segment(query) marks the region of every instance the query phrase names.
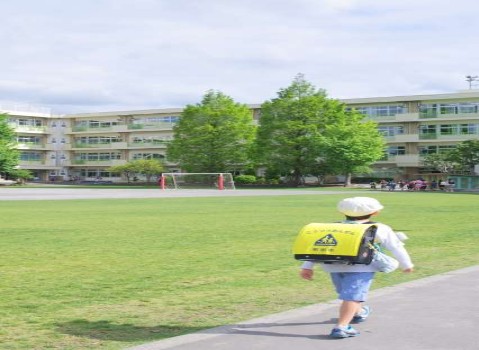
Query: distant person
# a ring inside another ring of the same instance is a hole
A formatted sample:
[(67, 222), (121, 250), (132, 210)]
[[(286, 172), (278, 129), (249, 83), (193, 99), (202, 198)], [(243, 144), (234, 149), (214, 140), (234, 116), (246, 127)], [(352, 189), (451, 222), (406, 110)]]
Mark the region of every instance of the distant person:
[(421, 179), (417, 179), (415, 182), (414, 190), (417, 191), (421, 190), (423, 187), (423, 181)]
[(441, 190), (445, 190), (447, 185), (447, 182), (444, 180), (440, 180), (439, 185), (439, 189)]
[(396, 183), (392, 180), (388, 182), (387, 186), (389, 191), (394, 191), (396, 187)]
[(380, 182), (380, 186), (381, 190), (385, 190), (387, 188), (387, 184), (388, 182), (384, 179), (383, 178)]
[[(366, 301), (369, 290), (377, 270), (371, 265), (358, 264), (352, 265), (345, 263), (333, 263), (327, 264), (319, 263), (325, 272), (329, 272), (339, 298), (342, 302), (339, 309), (339, 317), (337, 323), (330, 333), (331, 338), (345, 338), (358, 336), (359, 332), (351, 326), (351, 323), (365, 322), (371, 311), (369, 307), (362, 304)], [(345, 217), (344, 223), (365, 224), (370, 222), (371, 217), (379, 214), (383, 207), (376, 199), (367, 197), (354, 197), (345, 199), (339, 202), (337, 208)], [(376, 240), (383, 247), (391, 251), (399, 262), (403, 272), (412, 272), (414, 266), (399, 236), (388, 225), (377, 223), (378, 229), (376, 233)], [(303, 279), (312, 280), (313, 274), (314, 262), (307, 261), (302, 264), (300, 275)]]
[(451, 179), (449, 179), (446, 186), (446, 190), (449, 192), (454, 192), (455, 185), (455, 181)]
[(424, 191), (427, 189), (428, 183), (424, 180), (422, 181), (421, 190)]
[(436, 180), (432, 180), (431, 183), (431, 190), (434, 191), (437, 189), (438, 184)]

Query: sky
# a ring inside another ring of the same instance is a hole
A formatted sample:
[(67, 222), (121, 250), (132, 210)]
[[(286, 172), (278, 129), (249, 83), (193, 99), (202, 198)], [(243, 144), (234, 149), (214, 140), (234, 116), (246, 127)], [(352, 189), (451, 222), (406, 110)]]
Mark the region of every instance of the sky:
[(220, 91), (240, 103), (259, 104), (276, 97), (279, 90), (290, 85), (297, 74), (304, 74), (306, 80), (335, 99), (449, 93), (468, 89), (467, 75), (479, 75), (479, 54), (477, 17), (479, 2), (470, 0), (157, 0), (6, 0), (0, 2), (2, 25), (0, 32), (0, 105), (23, 104), (50, 108), (53, 114), (62, 114), (164, 108), (181, 108), (188, 104), (198, 104), (209, 89)]

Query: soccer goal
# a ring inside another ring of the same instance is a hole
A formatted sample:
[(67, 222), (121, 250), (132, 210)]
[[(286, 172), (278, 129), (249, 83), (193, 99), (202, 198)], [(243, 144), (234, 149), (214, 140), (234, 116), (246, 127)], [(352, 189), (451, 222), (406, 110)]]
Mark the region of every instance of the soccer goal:
[(232, 173), (163, 173), (159, 182), (161, 189), (205, 189), (228, 190), (234, 190), (235, 188)]

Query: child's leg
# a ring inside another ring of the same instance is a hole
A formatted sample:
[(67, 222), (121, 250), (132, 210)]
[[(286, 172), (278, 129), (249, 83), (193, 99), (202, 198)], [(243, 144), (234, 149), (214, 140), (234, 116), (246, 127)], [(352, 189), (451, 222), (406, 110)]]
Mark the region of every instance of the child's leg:
[(366, 273), (357, 272), (359, 273), (331, 273), (331, 277), (339, 297), (342, 302), (339, 311), (338, 326), (348, 326), (351, 322), (354, 316), (361, 311), (361, 302), (365, 301), (375, 273), (364, 272)]
[(351, 322), (354, 316), (361, 311), (361, 303), (358, 301), (351, 301), (343, 300), (340, 307), (339, 312), (339, 318), (337, 324), (339, 326), (344, 326), (344, 327), (348, 326)]

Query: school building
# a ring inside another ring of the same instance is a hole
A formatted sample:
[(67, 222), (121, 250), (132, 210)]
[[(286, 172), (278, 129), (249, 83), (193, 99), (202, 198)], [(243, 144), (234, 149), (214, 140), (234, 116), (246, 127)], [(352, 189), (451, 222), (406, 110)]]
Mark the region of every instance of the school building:
[[(125, 180), (105, 170), (110, 166), (123, 164), (136, 159), (162, 159), (170, 172), (182, 170), (166, 159), (166, 146), (173, 136), (172, 128), (180, 117), (183, 108), (159, 109), (60, 115), (53, 115), (49, 109), (15, 105), (0, 105), (0, 112), (8, 114), (10, 123), (16, 131), (21, 168), (30, 170), (38, 181), (93, 181), (100, 179), (119, 183)], [(446, 178), (441, 174), (435, 173), (424, 167), (421, 160), (424, 155), (448, 151), (461, 141), (479, 138), (479, 90), (467, 90), (455, 93), (423, 95), (345, 99), (341, 100), (350, 108), (354, 108), (371, 120), (376, 121), (387, 142), (385, 157), (373, 165), (374, 173), (370, 176), (399, 179), (414, 179), (421, 177), (428, 180)], [(476, 174), (450, 174), (447, 178), (454, 178), (458, 188), (478, 188), (479, 184)], [(260, 113), (260, 105), (250, 105), (254, 119), (258, 120)]]

